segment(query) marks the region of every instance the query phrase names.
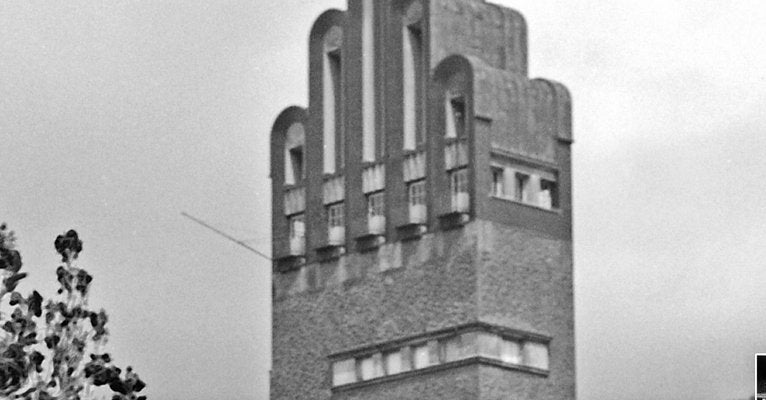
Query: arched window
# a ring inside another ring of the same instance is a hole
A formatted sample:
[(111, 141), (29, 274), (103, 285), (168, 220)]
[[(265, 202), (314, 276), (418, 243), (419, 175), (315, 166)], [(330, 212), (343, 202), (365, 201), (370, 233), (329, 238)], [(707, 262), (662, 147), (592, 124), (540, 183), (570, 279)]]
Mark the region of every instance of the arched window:
[(293, 123), (287, 130), (285, 141), (285, 153), (284, 157), (285, 161), (285, 176), (284, 183), (287, 185), (294, 185), (302, 183), (305, 176), (305, 160), (304, 156), (305, 132), (303, 124), (297, 123)]
[(414, 150), (416, 146), (424, 141), (424, 129), (422, 129), (422, 104), (423, 94), (422, 85), (423, 47), (422, 30), (423, 10), (421, 2), (417, 0), (413, 0), (407, 6), (404, 12), (402, 28), (403, 84), (403, 142), (405, 150)]
[(362, 0), (362, 118), (363, 148), (362, 155), (364, 161), (374, 161), (376, 158), (376, 147), (378, 139), (376, 133), (376, 128), (375, 123), (376, 117), (375, 110), (376, 106), (375, 101), (376, 97), (375, 90), (376, 85), (374, 64), (375, 62), (375, 35), (374, 0)]
[[(305, 178), (305, 129), (303, 123), (291, 123), (286, 132), (284, 146), (285, 173), (284, 178), (284, 184), (288, 186), (302, 185)], [(305, 224), (304, 220), (305, 202), (304, 187), (288, 187), (285, 193), (285, 214), (288, 220), (289, 238), (289, 255), (294, 256), (301, 256), (305, 254)]]
[[(450, 213), (470, 214), (472, 207), (473, 179), (470, 167), (469, 138), (472, 125), (471, 117), (473, 76), (471, 63), (464, 57), (460, 56), (451, 56), (441, 62), (434, 71), (434, 77), (441, 95), (437, 107), (434, 111), (440, 114), (444, 147), (444, 165), (447, 175), (450, 198), (449, 207), (443, 207), (439, 212), (446, 213), (448, 208)], [(459, 218), (464, 219), (464, 215)]]
[(324, 151), (323, 172), (328, 173), (333, 173), (344, 165), (342, 114), (342, 64), (341, 56), (342, 30), (337, 26), (331, 28), (325, 35), (324, 39), (323, 60), (323, 141)]
[(445, 98), (445, 135), (449, 138), (457, 138), (465, 136), (465, 126), (466, 122), (465, 117), (465, 98), (461, 95), (452, 95), (448, 94)]

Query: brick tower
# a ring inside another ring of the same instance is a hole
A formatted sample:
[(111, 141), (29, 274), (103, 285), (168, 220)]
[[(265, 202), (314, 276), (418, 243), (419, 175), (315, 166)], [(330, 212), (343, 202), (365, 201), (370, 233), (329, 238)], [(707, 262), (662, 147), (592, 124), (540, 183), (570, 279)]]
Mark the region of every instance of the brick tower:
[(273, 357), (271, 399), (461, 400), (466, 399), (575, 399), (575, 387), (571, 207), (571, 104), (567, 88), (555, 82), (527, 77), (527, 36), (524, 18), (515, 11), (480, 0), (349, 0), (347, 11), (329, 10), (319, 16), (311, 29), (309, 41), (309, 108), (288, 107), (276, 119), (271, 134), (273, 237)]

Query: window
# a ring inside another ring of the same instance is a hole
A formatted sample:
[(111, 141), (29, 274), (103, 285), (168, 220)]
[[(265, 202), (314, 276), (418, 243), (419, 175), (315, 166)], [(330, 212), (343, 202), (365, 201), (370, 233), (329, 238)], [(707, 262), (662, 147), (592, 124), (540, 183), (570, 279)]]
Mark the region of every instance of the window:
[(423, 129), (420, 128), (421, 114), (421, 101), (422, 95), (421, 91), (422, 41), (422, 36), (418, 26), (404, 26), (402, 30), (403, 40), (403, 98), (404, 148), (410, 150), (415, 149), (416, 144), (424, 142), (424, 138)]
[(425, 180), (421, 180), (419, 181), (411, 182), (408, 186), (409, 217), (410, 223), (425, 223), (427, 216), (425, 184)]
[(402, 351), (397, 351), (389, 353), (384, 356), (385, 371), (387, 375), (391, 375), (396, 374), (407, 371), (403, 362), (402, 355)]
[(297, 214), (289, 217), (289, 230), (290, 228), (289, 234), (290, 238), (304, 238), (305, 234), (304, 215), (302, 214)]
[(368, 216), (385, 216), (385, 201), (384, 192), (376, 192), (368, 195)]
[(541, 207), (550, 209), (553, 208), (559, 208), (558, 193), (556, 182), (551, 180), (545, 179), (540, 179), (540, 191), (538, 195), (538, 205)]
[(458, 335), (447, 339), (443, 342), (442, 346), (444, 357), (444, 361), (447, 362), (457, 361), (471, 356), (467, 341), (460, 335)]
[(496, 166), (491, 166), (492, 182), (492, 186), (490, 190), (491, 195), (498, 197), (506, 197), (505, 188), (505, 179), (504, 168)]
[(304, 214), (297, 214), (289, 217), (289, 235), (290, 255), (303, 255), (305, 252), (305, 229)]
[(477, 340), (478, 346), (478, 355), (484, 357), (495, 359), (499, 359), (501, 351), (501, 338), (497, 334), (489, 333), (485, 333), (483, 332), (478, 334)]
[(344, 203), (337, 203), (328, 206), (328, 226), (333, 227), (344, 227)]
[(337, 203), (327, 206), (328, 224), (328, 228), (329, 244), (334, 245), (342, 245), (345, 241), (345, 236), (344, 207), (344, 203)]
[(529, 175), (521, 172), (515, 172), (515, 178), (514, 199), (518, 201), (525, 202), (529, 201)]
[(324, 67), (323, 98), (323, 138), (324, 150), (323, 169), (325, 173), (334, 173), (336, 169), (336, 163), (339, 167), (343, 167), (343, 147), (344, 143), (341, 125), (342, 116), (341, 111), (342, 100), (341, 81), (341, 61), (340, 50), (336, 49), (325, 53)]
[[(374, 161), (376, 154), (376, 147), (378, 140), (383, 139), (376, 136), (376, 125), (375, 104), (376, 96), (375, 89), (376, 85), (374, 65), (375, 61), (375, 47), (374, 38), (375, 29), (374, 0), (362, 0), (362, 94), (362, 130), (363, 142), (362, 159), (365, 161)], [(382, 146), (378, 146), (382, 152)]]
[(450, 187), (452, 211), (466, 213), (469, 211), (470, 203), (470, 196), (468, 190), (468, 175), (466, 167), (450, 172)]
[(305, 137), (305, 130), (303, 124), (299, 123), (293, 123), (287, 130), (285, 137), (284, 150), (284, 183), (287, 185), (295, 185), (300, 183), (305, 177), (304, 152), (303, 150)]
[(482, 328), (468, 328), (455, 332), (441, 335), (426, 342), (420, 337), (409, 343), (399, 343), (397, 348), (391, 348), (387, 345), (382, 345), (389, 349), (380, 354), (376, 349), (371, 349), (353, 359), (337, 361), (332, 364), (333, 386), (374, 379), (385, 376), (393, 376), (415, 370), (467, 360), (478, 362), (493, 360), (495, 365), (499, 362), (516, 369), (530, 373), (537, 373), (549, 370), (549, 349), (548, 344), (533, 340), (525, 340)]
[(500, 345), (500, 360), (507, 363), (514, 364), (521, 364), (521, 351), (519, 343), (515, 341), (503, 339)]
[(548, 346), (543, 344), (534, 342), (526, 342), (523, 347), (524, 365), (540, 369), (547, 370), (549, 366)]
[(413, 348), (413, 359), (414, 369), (419, 369), (427, 367), (431, 365), (429, 347), (427, 343), (422, 344)]
[(362, 359), (358, 362), (360, 374), (362, 380), (368, 380), (383, 376), (383, 372), (381, 366), (375, 356), (371, 356)]
[(356, 382), (356, 369), (355, 367), (356, 363), (354, 359), (350, 359), (346, 360), (338, 361), (332, 364), (332, 368), (333, 376), (332, 378), (333, 386), (338, 386), (342, 385)]
[(490, 196), (512, 200), (546, 209), (555, 209), (559, 208), (558, 186), (556, 180), (556, 171), (546, 168), (536, 167), (493, 157), (490, 169), (491, 179)]
[(369, 233), (374, 234), (381, 234), (385, 232), (385, 201), (384, 192), (375, 192), (367, 196), (368, 204), (368, 223)]
[(446, 137), (461, 137), (465, 136), (465, 102), (463, 97), (455, 97), (453, 98), (448, 98), (446, 102)]
[(292, 169), (291, 173), (293, 177), (293, 181), (297, 183), (303, 179), (305, 174), (303, 160), (303, 148), (301, 146), (290, 149), (289, 153)]

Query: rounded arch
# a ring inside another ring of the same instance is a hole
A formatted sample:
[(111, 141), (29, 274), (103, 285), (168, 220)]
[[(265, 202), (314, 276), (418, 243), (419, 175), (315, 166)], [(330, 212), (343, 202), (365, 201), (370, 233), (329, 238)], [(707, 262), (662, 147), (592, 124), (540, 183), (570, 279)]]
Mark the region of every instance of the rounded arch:
[(334, 27), (338, 27), (343, 30), (345, 23), (345, 12), (337, 9), (330, 9), (321, 14), (314, 22), (310, 31), (309, 37), (310, 47), (312, 49), (318, 44), (323, 44), (326, 34)]
[[(290, 106), (282, 111), (276, 119), (272, 127), (271, 134), (271, 177), (275, 185), (282, 185), (287, 183), (287, 170), (291, 168), (295, 170), (302, 170), (304, 162), (302, 153), (299, 160), (290, 160), (286, 153), (291, 149), (287, 149), (288, 141), (292, 142), (295, 148), (295, 141), (305, 143), (305, 136), (307, 117), (307, 112), (305, 108), (298, 106)], [(288, 136), (294, 136), (302, 134), (303, 138), (292, 138), (288, 140)], [(291, 183), (297, 183), (294, 176)], [(301, 128), (296, 130), (295, 125), (299, 125)], [(296, 146), (301, 147), (300, 143)]]
[(286, 108), (277, 116), (271, 130), (271, 143), (273, 147), (276, 144), (281, 146), (285, 141), (285, 136), (290, 126), (295, 123), (300, 123), (305, 126), (307, 119), (307, 110), (303, 107), (295, 105)]
[(438, 131), (444, 132), (444, 137), (466, 137), (470, 135), (474, 104), (473, 93), (474, 69), (470, 59), (461, 55), (452, 55), (441, 61), (434, 70), (432, 80), (432, 91), (431, 95), (432, 113), (435, 117), (435, 120), (440, 122)]
[(475, 61), (470, 57), (462, 55), (452, 55), (443, 59), (435, 68), (432, 76), (432, 80), (440, 90), (454, 92), (461, 92), (465, 94), (472, 93), (473, 89), (474, 71), (474, 65)]
[(317, 135), (311, 139), (312, 147), (316, 146), (322, 149), (321, 168), (325, 173), (333, 173), (343, 165), (343, 78), (344, 70), (343, 49), (344, 33), (346, 13), (336, 9), (330, 9), (321, 14), (315, 21), (311, 29), (309, 37), (309, 104), (311, 119), (312, 133)]
[(400, 8), (401, 6), (403, 20), (406, 25), (412, 25), (421, 23), (424, 17), (425, 13), (424, 6), (422, 0), (401, 0)]
[(556, 137), (565, 141), (573, 142), (571, 115), (571, 94), (566, 86), (559, 82), (542, 78), (536, 78), (532, 81), (547, 85), (552, 96), (554, 111), (555, 127), (554, 127)]

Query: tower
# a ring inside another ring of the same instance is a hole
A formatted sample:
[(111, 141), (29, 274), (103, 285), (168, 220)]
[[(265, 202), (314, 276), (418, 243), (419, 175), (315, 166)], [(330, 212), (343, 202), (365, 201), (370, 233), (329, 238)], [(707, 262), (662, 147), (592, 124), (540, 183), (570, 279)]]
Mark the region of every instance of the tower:
[(271, 399), (575, 399), (575, 387), (571, 207), (571, 104), (567, 88), (553, 81), (528, 78), (526, 24), (520, 13), (481, 0), (349, 0), (347, 11), (328, 10), (316, 19), (309, 37), (309, 108), (288, 107), (276, 119), (271, 134), (273, 262), (273, 357)]

